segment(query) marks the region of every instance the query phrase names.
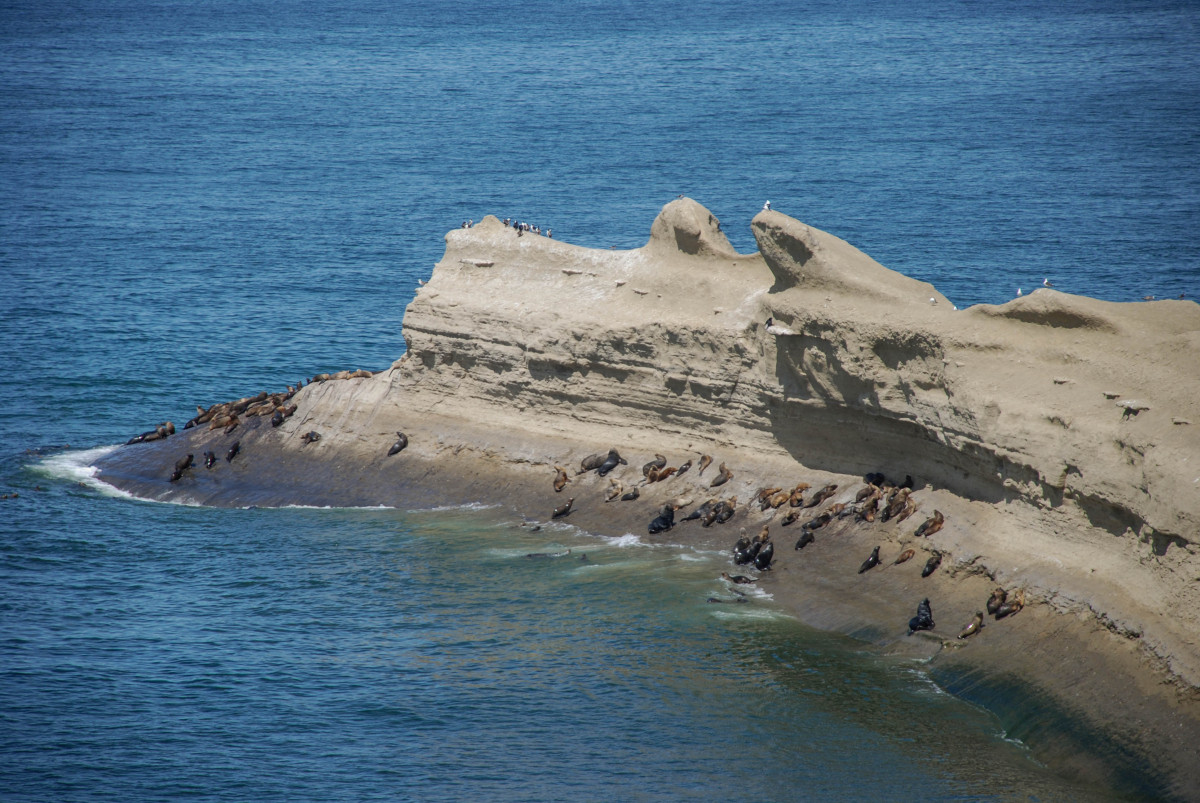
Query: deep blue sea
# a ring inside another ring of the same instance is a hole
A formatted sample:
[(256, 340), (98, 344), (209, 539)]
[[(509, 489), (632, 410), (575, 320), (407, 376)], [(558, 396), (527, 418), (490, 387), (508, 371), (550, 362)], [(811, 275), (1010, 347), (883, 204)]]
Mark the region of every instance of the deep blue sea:
[[(504, 510), (218, 510), (137, 502), (88, 481), (92, 452), (205, 406), (341, 368), (384, 368), (403, 353), (402, 311), (442, 253), (444, 232), (489, 213), (553, 227), (555, 238), (598, 248), (642, 246), (658, 209), (682, 193), (712, 209), (739, 251), (755, 250), (748, 223), (763, 203), (850, 241), (887, 266), (933, 283), (958, 305), (1003, 302), (1049, 278), (1059, 289), (1116, 301), (1200, 295), (1200, 3), (1190, 2), (682, 2), (232, 2), (0, 0), (0, 344), (0, 494), (0, 578), (0, 800), (368, 800), (1089, 800), (1154, 794), (1153, 778), (1100, 788), (1040, 765), (997, 717), (937, 690), (918, 665), (877, 656), (851, 640), (806, 629), (759, 596), (744, 605), (710, 605), (725, 557), (554, 528), (531, 535)], [(531, 561), (526, 553), (569, 550), (565, 557)]]

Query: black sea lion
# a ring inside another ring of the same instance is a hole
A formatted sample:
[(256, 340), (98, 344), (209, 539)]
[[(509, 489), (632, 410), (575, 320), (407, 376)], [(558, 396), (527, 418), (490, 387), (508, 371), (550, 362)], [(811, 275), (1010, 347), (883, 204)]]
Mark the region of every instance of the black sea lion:
[(858, 572), (860, 574), (864, 573), (879, 564), (879, 556), (880, 546), (876, 546), (870, 555), (861, 565)]
[(395, 455), (406, 448), (408, 444), (408, 437), (403, 432), (397, 431), (397, 439), (393, 445), (388, 450), (387, 456)]
[(228, 450), (225, 459), (230, 463), (240, 451), (240, 441), (235, 441)]
[(800, 513), (796, 510), (789, 510), (783, 517), (780, 522), (781, 526), (789, 526), (799, 519)]
[(932, 615), (930, 602), (926, 597), (918, 606), (917, 615), (910, 620), (909, 625), (909, 635), (916, 631), (933, 629), (935, 625)]
[(736, 584), (747, 585), (755, 583), (758, 578), (752, 578), (740, 575), (731, 575), (726, 572), (722, 572), (722, 578), (728, 581)]
[(756, 569), (760, 571), (767, 571), (771, 569), (771, 565), (773, 561), (774, 549), (774, 545), (772, 541), (766, 540), (759, 551), (754, 558), (754, 564)]
[(205, 463), (206, 469), (211, 469), (213, 465), (217, 462), (217, 457), (213, 451), (209, 450), (204, 452)]
[(620, 497), (620, 501), (632, 501), (638, 499), (640, 495), (640, 490), (635, 486), (632, 490), (624, 494)]
[(321, 439), (321, 435), (314, 430), (306, 433), (300, 438), (304, 444), (310, 444), (318, 441)]
[(978, 632), (983, 626), (984, 617), (982, 612), (977, 612), (972, 620), (962, 631), (958, 636), (958, 639), (965, 639)]
[(986, 609), (989, 615), (995, 615), (1006, 600), (1007, 596), (1007, 592), (1002, 587), (997, 587), (993, 592), (986, 605)]
[(570, 497), (565, 504), (558, 507), (553, 510), (552, 517), (555, 519), (563, 517), (570, 513), (574, 499)]
[(941, 553), (934, 553), (933, 557), (930, 557), (922, 571), (921, 577), (925, 578), (934, 573), (940, 565), (942, 558)]
[(649, 523), (648, 530), (649, 534), (655, 534), (666, 531), (672, 528), (674, 524), (674, 507), (668, 503), (662, 507), (659, 515)]
[(728, 501), (722, 500), (714, 509), (717, 515), (715, 519), (716, 523), (723, 524), (730, 520), (736, 512), (737, 497), (735, 496)]
[(650, 473), (651, 469), (662, 469), (666, 464), (666, 460), (665, 456), (655, 453), (655, 460), (647, 462), (643, 466), (643, 476), (648, 478)]
[(182, 476), (183, 472), (192, 466), (193, 460), (193, 455), (189, 454), (175, 462), (173, 471), (170, 476), (169, 482), (177, 482)]
[(689, 459), (679, 466), (678, 470), (675, 472), (675, 476), (678, 477), (684, 474), (691, 468), (693, 460)]
[(1024, 590), (1022, 589), (1017, 591), (1013, 598), (1006, 601), (999, 606), (995, 615), (997, 619), (1000, 619), (1016, 613), (1023, 609), (1025, 602), (1025, 597)]
[(815, 537), (811, 531), (804, 530), (796, 543), (795, 548), (797, 550), (803, 549), (807, 545), (811, 544), (815, 541)]
[(284, 422), (285, 418), (284, 413), (280, 410), (276, 410), (273, 415), (271, 421), (271, 425), (274, 429), (279, 426)]
[(803, 508), (812, 508), (817, 506), (835, 494), (838, 488), (838, 484), (829, 484), (821, 489), (811, 497), (808, 501), (803, 504)]
[(602, 477), (605, 476), (618, 466), (627, 464), (627, 461), (623, 459), (615, 448), (609, 451), (606, 458), (597, 470), (598, 475)]

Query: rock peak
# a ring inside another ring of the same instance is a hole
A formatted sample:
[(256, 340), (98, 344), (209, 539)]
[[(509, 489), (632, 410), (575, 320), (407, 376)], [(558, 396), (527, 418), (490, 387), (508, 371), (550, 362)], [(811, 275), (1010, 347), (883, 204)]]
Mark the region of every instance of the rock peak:
[(650, 238), (647, 247), (653, 250), (668, 249), (690, 255), (734, 259), (739, 256), (721, 230), (719, 221), (708, 209), (690, 198), (680, 198), (665, 205), (652, 225)]

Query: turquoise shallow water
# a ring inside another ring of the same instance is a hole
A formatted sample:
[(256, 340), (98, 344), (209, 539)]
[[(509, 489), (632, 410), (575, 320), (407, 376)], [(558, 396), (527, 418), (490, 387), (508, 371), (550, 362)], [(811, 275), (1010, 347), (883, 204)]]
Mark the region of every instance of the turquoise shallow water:
[[(491, 212), (553, 227), (556, 238), (596, 247), (643, 245), (660, 206), (684, 192), (713, 210), (740, 251), (754, 249), (747, 223), (763, 202), (850, 241), (886, 265), (933, 283), (959, 305), (1001, 302), (1051, 276), (1059, 288), (1113, 300), (1200, 295), (1200, 40), (1194, 3), (827, 4), (627, 3), (536, 4), (129, 3), (0, 4), (0, 333), (10, 359), (0, 377), (0, 481), (4, 519), (0, 589), (0, 796), (13, 800), (210, 798), (215, 799), (1075, 799), (1155, 793), (1153, 777), (1099, 791), (1038, 768), (990, 716), (935, 691), (916, 666), (892, 664), (780, 616), (768, 600), (712, 606), (722, 559), (563, 532), (526, 534), (501, 511), (204, 510), (123, 500), (81, 482), (79, 451), (120, 442), (164, 419), (187, 420), (193, 407), (283, 385), (324, 370), (385, 367), (402, 354), (402, 310), (441, 254), (444, 231)], [(523, 554), (562, 548), (570, 558), (535, 562)]]

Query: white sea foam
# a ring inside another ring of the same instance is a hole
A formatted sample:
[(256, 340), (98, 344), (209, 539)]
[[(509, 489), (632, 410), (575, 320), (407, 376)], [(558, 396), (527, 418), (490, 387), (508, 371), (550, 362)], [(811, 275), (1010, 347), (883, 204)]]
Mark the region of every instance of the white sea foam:
[(32, 466), (32, 470), (49, 478), (71, 481), (81, 484), (107, 496), (130, 499), (140, 498), (123, 490), (97, 479), (98, 468), (94, 465), (97, 460), (119, 448), (119, 445), (107, 445), (90, 449), (69, 451), (49, 456)]

